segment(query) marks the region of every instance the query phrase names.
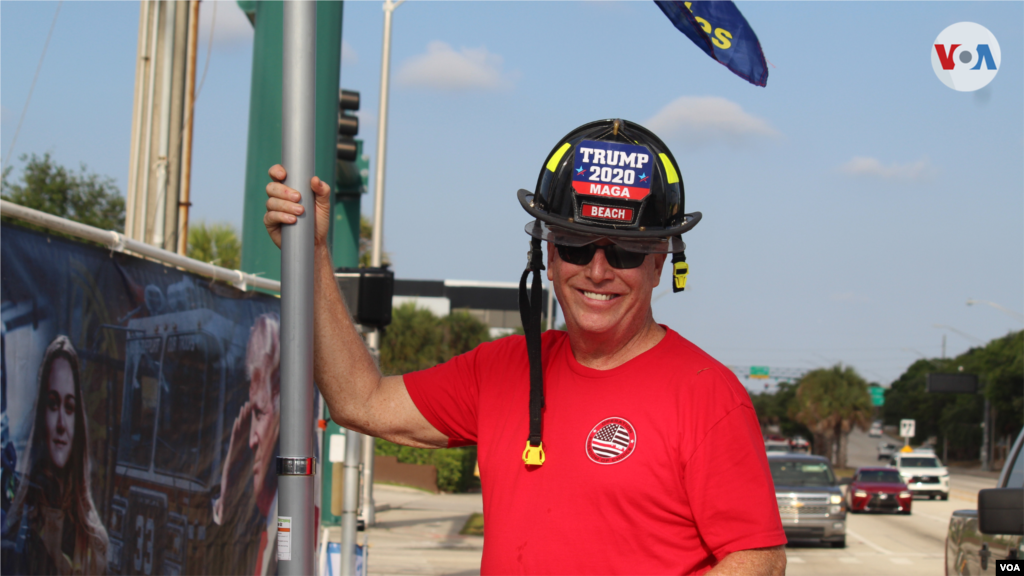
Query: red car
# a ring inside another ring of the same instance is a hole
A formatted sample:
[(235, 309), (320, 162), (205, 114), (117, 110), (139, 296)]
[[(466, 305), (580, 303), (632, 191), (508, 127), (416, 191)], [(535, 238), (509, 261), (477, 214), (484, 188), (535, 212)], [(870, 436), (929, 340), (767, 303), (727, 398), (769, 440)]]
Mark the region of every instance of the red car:
[(847, 490), (848, 509), (852, 512), (884, 511), (910, 514), (913, 495), (902, 479), (897, 469), (893, 468), (859, 468)]

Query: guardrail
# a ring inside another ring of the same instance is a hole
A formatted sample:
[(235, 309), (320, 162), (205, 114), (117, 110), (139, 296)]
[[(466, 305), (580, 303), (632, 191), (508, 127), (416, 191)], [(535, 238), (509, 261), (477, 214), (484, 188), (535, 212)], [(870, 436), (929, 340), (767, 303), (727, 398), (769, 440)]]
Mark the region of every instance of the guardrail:
[(131, 239), (116, 231), (104, 230), (62, 218), (4, 200), (0, 200), (0, 215), (17, 218), (45, 228), (102, 244), (114, 251), (135, 253), (200, 275), (227, 282), (240, 290), (246, 291), (251, 288), (258, 288), (280, 293), (280, 282), (240, 271), (228, 269), (199, 261), (182, 255)]

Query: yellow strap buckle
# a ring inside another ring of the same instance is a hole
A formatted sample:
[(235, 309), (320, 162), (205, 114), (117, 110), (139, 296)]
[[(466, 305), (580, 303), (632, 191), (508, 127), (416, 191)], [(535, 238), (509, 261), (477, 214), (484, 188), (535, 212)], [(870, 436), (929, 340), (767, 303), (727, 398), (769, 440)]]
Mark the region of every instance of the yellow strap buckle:
[(528, 441), (522, 457), (525, 464), (528, 465), (534, 465), (539, 466), (544, 464), (545, 460), (545, 455), (542, 442), (537, 446), (531, 446)]
[(673, 275), (676, 291), (680, 291), (685, 289), (689, 269), (688, 268), (688, 263), (684, 262), (675, 262), (673, 266)]

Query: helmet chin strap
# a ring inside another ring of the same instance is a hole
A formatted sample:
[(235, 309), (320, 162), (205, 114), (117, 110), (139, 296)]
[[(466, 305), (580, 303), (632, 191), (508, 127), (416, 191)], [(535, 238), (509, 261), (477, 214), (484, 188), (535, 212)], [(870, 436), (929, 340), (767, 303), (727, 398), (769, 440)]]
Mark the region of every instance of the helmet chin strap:
[[(529, 421), (529, 434), (527, 444), (522, 456), (525, 464), (539, 466), (544, 463), (545, 457), (542, 441), (542, 412), (545, 404), (541, 355), (541, 312), (543, 304), (543, 298), (541, 282), (541, 271), (545, 270), (540, 238), (531, 238), (531, 246), (528, 256), (528, 264), (522, 275), (519, 288), (519, 304), (522, 323), (524, 328), (530, 372)], [(529, 297), (527, 293), (527, 278), (532, 271), (533, 279)]]

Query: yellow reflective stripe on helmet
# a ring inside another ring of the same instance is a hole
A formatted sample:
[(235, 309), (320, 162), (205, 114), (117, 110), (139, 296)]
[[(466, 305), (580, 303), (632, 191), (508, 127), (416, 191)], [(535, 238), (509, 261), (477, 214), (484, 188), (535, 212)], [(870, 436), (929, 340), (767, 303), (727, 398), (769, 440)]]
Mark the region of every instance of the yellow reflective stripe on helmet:
[(671, 161), (666, 154), (660, 152), (659, 156), (665, 169), (666, 173), (667, 184), (671, 184), (679, 182), (679, 178), (678, 174), (673, 166)]
[(555, 173), (558, 163), (567, 150), (573, 146), (567, 142), (562, 145), (553, 155), (546, 165), (547, 170)]

